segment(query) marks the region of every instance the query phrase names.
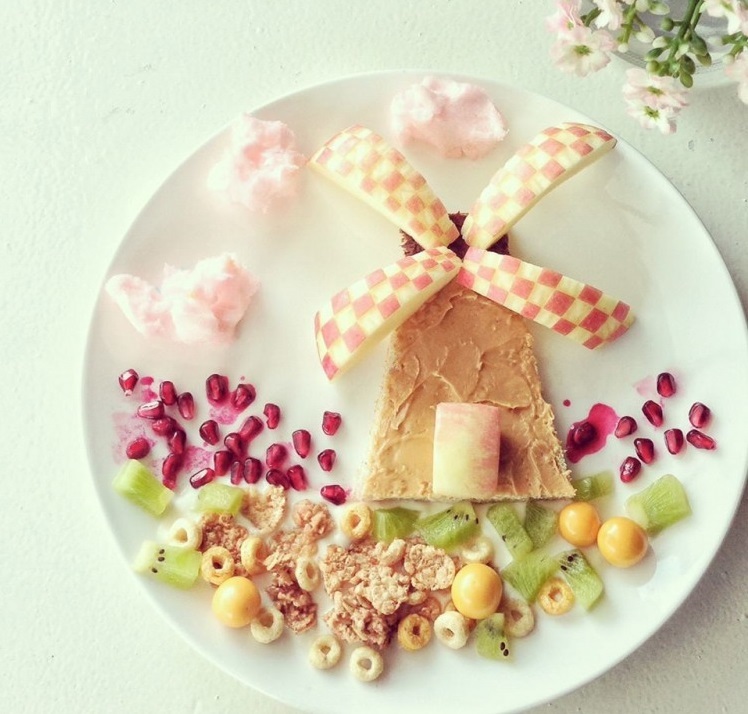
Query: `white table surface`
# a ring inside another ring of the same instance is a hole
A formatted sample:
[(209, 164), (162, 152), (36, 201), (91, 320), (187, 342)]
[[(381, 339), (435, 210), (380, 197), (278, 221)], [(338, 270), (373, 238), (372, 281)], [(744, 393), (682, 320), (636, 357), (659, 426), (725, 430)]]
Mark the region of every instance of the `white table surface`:
[[(246, 688), (202, 659), (148, 606), (118, 554), (91, 486), (79, 419), (83, 347), (92, 304), (117, 245), (133, 218), (166, 176), (202, 142), (240, 112), (297, 89), (348, 74), (382, 69), (415, 68), (471, 74), (516, 84), (572, 106), (596, 119), (644, 153), (687, 198), (710, 232), (730, 270), (744, 308), (748, 303), (748, 108), (738, 103), (732, 87), (697, 92), (674, 137), (645, 132), (625, 116), (619, 91), (624, 68), (620, 63), (586, 80), (563, 76), (547, 60), (550, 39), (542, 25), (551, 3), (528, 0), (308, 1), (150, 0), (31, 0), (4, 5), (0, 27), (0, 58), (3, 68), (0, 101), (0, 279), (1, 294), (0, 397), (4, 460), (0, 502), (2, 583), (0, 709), (5, 712), (239, 712), (278, 714), (294, 710)], [(610, 672), (585, 687), (534, 711), (575, 712), (744, 712), (748, 706), (748, 501), (744, 498), (734, 524), (710, 569), (687, 601), (651, 640)]]

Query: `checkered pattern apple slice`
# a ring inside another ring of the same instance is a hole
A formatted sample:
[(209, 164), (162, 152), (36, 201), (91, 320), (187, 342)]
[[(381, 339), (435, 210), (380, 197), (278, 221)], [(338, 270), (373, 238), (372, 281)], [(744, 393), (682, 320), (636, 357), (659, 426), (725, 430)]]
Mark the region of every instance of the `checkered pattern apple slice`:
[(376, 270), (335, 295), (316, 314), (314, 320), (317, 350), (325, 374), (331, 380), (357, 362), (368, 350), (401, 324), (431, 297), (459, 273), (460, 259), (448, 248), (440, 247), (425, 250), (412, 256), (405, 257), (386, 267)]
[(573, 279), (555, 271), (522, 261), (512, 256), (498, 254), (471, 246), (466, 253), (458, 279), (461, 284), (493, 300), (503, 306), (578, 342), (591, 349), (616, 339), (629, 329), (634, 320), (630, 306), (592, 286)]
[(452, 222), (445, 207), (422, 176), (401, 153), (387, 143), (381, 136), (360, 125), (354, 125), (334, 136), (311, 157), (308, 166), (325, 176), (378, 211), (411, 236), (424, 248), (448, 245), (459, 236), (459, 231)]
[(502, 236), (546, 194), (596, 160), (615, 146), (616, 140), (604, 130), (583, 124), (566, 123), (545, 129), (527, 144), (520, 148), (492, 178), (470, 210), (463, 227), (463, 236), (468, 244), (481, 248), (488, 248)]

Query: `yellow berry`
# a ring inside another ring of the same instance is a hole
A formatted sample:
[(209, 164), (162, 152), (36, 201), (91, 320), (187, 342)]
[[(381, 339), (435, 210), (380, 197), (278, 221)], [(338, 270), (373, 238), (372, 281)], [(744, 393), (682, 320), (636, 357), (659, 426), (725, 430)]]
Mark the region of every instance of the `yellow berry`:
[(613, 517), (604, 522), (599, 530), (597, 538), (598, 547), (603, 557), (613, 566), (627, 568), (639, 562), (644, 556), (648, 549), (648, 538), (646, 532), (634, 521), (625, 517)]
[(558, 526), (561, 536), (570, 543), (578, 547), (585, 547), (593, 545), (596, 541), (601, 522), (600, 518), (594, 506), (587, 502), (575, 502), (564, 507), (559, 514)]
[(213, 612), (220, 622), (227, 626), (237, 628), (247, 626), (257, 615), (261, 606), (261, 596), (256, 586), (250, 579), (240, 576), (234, 576), (226, 580), (218, 586), (214, 593), (212, 601), (212, 608)]
[(451, 590), (452, 600), (456, 609), (464, 616), (471, 619), (483, 619), (496, 612), (500, 602), (503, 590), (502, 582), (498, 573), (488, 565), (481, 563), (470, 563), (459, 570), (454, 578)]

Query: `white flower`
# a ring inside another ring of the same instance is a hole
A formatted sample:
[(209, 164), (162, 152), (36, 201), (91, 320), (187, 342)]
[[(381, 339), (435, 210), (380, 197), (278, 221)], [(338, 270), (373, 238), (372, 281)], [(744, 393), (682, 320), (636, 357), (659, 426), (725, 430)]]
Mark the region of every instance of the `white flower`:
[(592, 72), (598, 71), (609, 63), (610, 59), (609, 53), (615, 50), (616, 44), (611, 35), (603, 30), (594, 31), (584, 26), (575, 26), (570, 30), (560, 33), (557, 40), (551, 47), (551, 57), (558, 68), (565, 72), (585, 76)]
[(645, 104), (629, 102), (627, 108), (627, 113), (634, 118), (638, 120), (643, 127), (649, 129), (656, 128), (666, 135), (674, 133), (676, 129), (675, 117), (677, 112), (674, 110), (665, 108), (661, 109), (654, 108)]
[(734, 62), (726, 67), (725, 72), (728, 77), (738, 83), (738, 96), (743, 103), (748, 104), (748, 51), (743, 51)]
[(629, 102), (638, 106), (642, 104), (656, 110), (667, 109), (677, 111), (688, 105), (687, 92), (674, 77), (666, 76), (661, 77), (649, 74), (644, 69), (632, 68), (626, 71), (626, 82), (623, 89), (624, 98)]
[(550, 32), (554, 33), (566, 31), (583, 24), (580, 17), (581, 9), (581, 0), (557, 0), (556, 9), (556, 13), (546, 18), (546, 27)]
[(720, 18), (725, 18), (727, 21), (727, 32), (730, 34), (741, 31), (741, 27), (745, 27), (748, 22), (748, 12), (743, 4), (740, 0), (704, 0), (703, 7), (703, 11), (711, 17)]
[(623, 12), (617, 0), (594, 0), (594, 4), (601, 11), (595, 21), (596, 26), (600, 28), (606, 27), (612, 31), (616, 31), (620, 29), (623, 18)]

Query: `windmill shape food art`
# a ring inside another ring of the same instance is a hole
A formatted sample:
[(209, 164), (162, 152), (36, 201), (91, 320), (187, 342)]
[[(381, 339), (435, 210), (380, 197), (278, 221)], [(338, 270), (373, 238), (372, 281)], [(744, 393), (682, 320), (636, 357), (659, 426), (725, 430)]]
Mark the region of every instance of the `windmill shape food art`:
[(354, 126), (334, 136), (310, 159), (309, 166), (379, 210), (406, 234), (406, 257), (374, 271), (332, 297), (315, 315), (315, 336), (320, 361), (328, 379), (335, 380), (388, 334), (392, 334), (387, 365), (372, 433), (371, 447), (357, 495), (366, 500), (413, 499), (496, 501), (512, 499), (567, 498), (574, 495), (550, 405), (544, 400), (526, 317), (593, 350), (621, 336), (634, 321), (629, 305), (588, 284), (508, 255), (503, 235), (548, 192), (611, 149), (616, 140), (599, 128), (571, 122), (547, 128), (518, 150), (493, 177), (465, 217), (450, 214), (424, 179), (395, 148), (366, 127)]

